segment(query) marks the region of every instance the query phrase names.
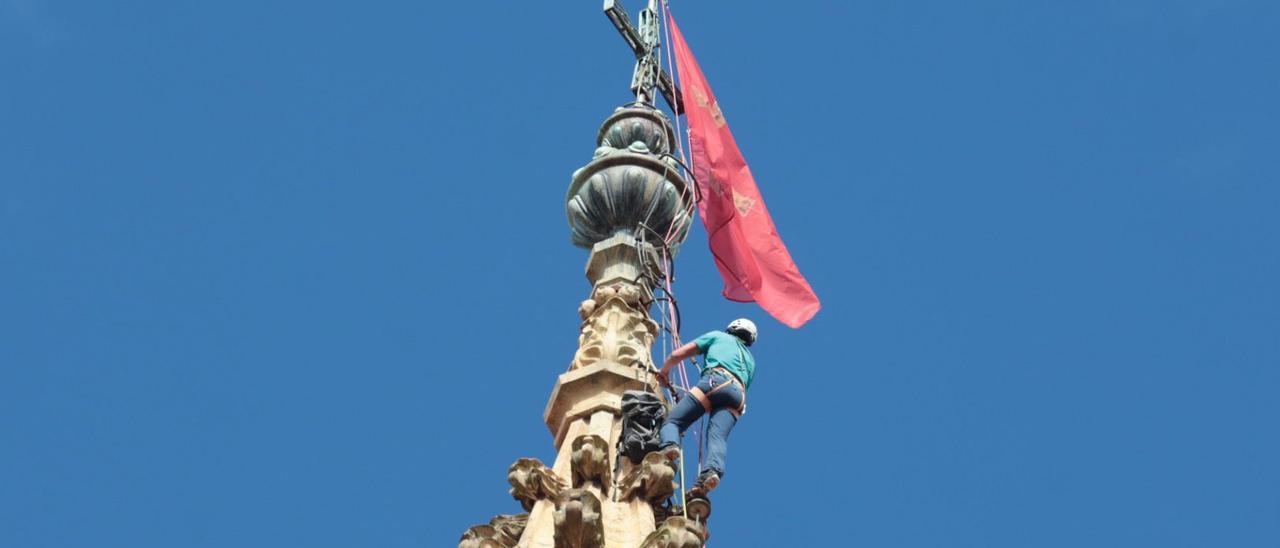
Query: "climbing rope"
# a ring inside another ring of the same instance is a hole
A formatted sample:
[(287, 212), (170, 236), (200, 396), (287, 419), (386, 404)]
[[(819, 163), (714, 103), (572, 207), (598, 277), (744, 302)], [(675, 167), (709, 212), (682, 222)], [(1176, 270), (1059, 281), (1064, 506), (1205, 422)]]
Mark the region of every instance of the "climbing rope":
[[(675, 168), (684, 175), (685, 185), (680, 189), (679, 202), (683, 208), (662, 234), (648, 225), (657, 208), (658, 200), (654, 202), (635, 231), (643, 243), (648, 243), (650, 234), (659, 240), (652, 243), (661, 250), (661, 265), (642, 264), (642, 277), (653, 271), (660, 277), (651, 284), (661, 291), (661, 296), (655, 296), (659, 310), (659, 323), (661, 327), (659, 346), (663, 357), (684, 345), (681, 339), (681, 317), (678, 300), (673, 289), (675, 268), (672, 248), (678, 244), (678, 240), (687, 233), (702, 197), (686, 154), (686, 144), (690, 137), (681, 124), (679, 113), (673, 107), (671, 111), (674, 128), (675, 142), (670, 144), (675, 150), (675, 156), (668, 152), (662, 154), (664, 166), (663, 179), (667, 177), (670, 169)], [(683, 397), (688, 397), (692, 387), (686, 361), (682, 360), (667, 390), (660, 391), (671, 408)], [(679, 445), (680, 505), (687, 519), (685, 445), (682, 437)], [(698, 465), (700, 470), (705, 461), (705, 449), (708, 418), (704, 416), (693, 431), (695, 443), (698, 449)], [(667, 2), (662, 0), (665, 17), (658, 18), (659, 27), (665, 35), (665, 43), (670, 44), (669, 13)], [(668, 74), (676, 75), (676, 68), (671, 55), (666, 55)], [(655, 54), (661, 68), (663, 51), (659, 49)], [(642, 263), (647, 261), (646, 255), (641, 253)], [(642, 105), (658, 108), (655, 103)], [(688, 361), (698, 366), (694, 358)]]
[[(671, 114), (674, 125), (676, 140), (673, 144), (677, 155), (675, 159), (688, 182), (681, 190), (680, 203), (686, 204), (682, 219), (672, 223), (663, 239), (662, 262), (663, 291), (667, 299), (664, 308), (666, 313), (663, 320), (666, 333), (672, 338), (672, 350), (683, 345), (680, 336), (681, 321), (678, 305), (672, 286), (674, 279), (674, 258), (669, 251), (679, 237), (685, 234), (696, 213), (696, 205), (702, 199), (693, 170), (686, 154), (686, 145), (691, 146), (691, 136), (682, 126), (679, 113), (673, 106)], [(698, 449), (698, 468), (702, 469), (705, 459), (705, 434), (709, 418), (704, 416), (694, 431), (694, 439)], [(680, 446), (680, 503), (684, 517), (688, 518), (686, 494), (687, 490), (683, 437)], [(671, 18), (668, 0), (661, 0), (664, 17), (659, 19), (664, 44), (671, 45), (671, 32), (669, 22)], [(665, 55), (668, 72), (676, 89), (680, 89), (678, 70), (674, 61), (674, 55)], [(682, 361), (679, 365), (679, 382), (687, 397), (690, 385), (686, 364)], [(659, 49), (660, 56), (666, 52)], [(663, 60), (659, 57), (659, 67)], [(683, 104), (683, 96), (678, 100)], [(693, 200), (689, 200), (691, 192)]]

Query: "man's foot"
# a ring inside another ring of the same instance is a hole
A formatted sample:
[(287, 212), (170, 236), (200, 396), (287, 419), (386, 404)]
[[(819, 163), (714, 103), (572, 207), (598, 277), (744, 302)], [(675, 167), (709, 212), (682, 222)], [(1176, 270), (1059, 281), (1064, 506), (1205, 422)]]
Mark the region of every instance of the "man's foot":
[(698, 480), (689, 492), (697, 496), (704, 496), (717, 487), (720, 481), (720, 475), (713, 471), (707, 471), (700, 475)]
[(680, 448), (676, 445), (670, 445), (660, 449), (665, 458), (669, 461), (676, 462), (680, 459)]

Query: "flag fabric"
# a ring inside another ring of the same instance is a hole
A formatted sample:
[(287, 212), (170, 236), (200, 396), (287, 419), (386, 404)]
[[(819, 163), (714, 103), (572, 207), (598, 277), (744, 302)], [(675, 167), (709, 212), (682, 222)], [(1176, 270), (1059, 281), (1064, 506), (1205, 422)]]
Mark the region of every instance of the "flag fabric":
[(736, 143), (708, 84), (669, 11), (666, 14), (672, 50), (675, 57), (689, 132), (692, 169), (702, 196), (699, 212), (709, 236), (710, 248), (724, 282), (723, 295), (730, 300), (742, 302), (757, 302), (765, 311), (784, 324), (794, 328), (800, 327), (820, 310), (820, 301), (792, 259), (776, 230), (753, 177)]

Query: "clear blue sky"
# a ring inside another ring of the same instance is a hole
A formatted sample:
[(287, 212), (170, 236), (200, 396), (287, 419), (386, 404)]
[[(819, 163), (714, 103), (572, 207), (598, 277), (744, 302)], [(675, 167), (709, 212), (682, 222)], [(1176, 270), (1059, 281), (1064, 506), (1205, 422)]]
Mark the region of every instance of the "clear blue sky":
[[(466, 527), (519, 509), (506, 493), (505, 470), (517, 457), (554, 455), (540, 416), (551, 388), (575, 349), (585, 252), (569, 246), (562, 199), (572, 171), (590, 159), (597, 125), (627, 96), (632, 61), (596, 2), (71, 2), (0, 0), (0, 547), (451, 547)], [(750, 413), (735, 431), (712, 525), (715, 547), (1274, 547), (1280, 544), (1280, 252), (1280, 4), (1265, 0), (716, 2), (675, 1), (673, 5), (792, 251), (826, 306), (809, 326), (792, 332), (748, 305), (724, 302), (700, 228), (680, 256), (678, 285), (689, 337), (745, 314), (762, 324)]]

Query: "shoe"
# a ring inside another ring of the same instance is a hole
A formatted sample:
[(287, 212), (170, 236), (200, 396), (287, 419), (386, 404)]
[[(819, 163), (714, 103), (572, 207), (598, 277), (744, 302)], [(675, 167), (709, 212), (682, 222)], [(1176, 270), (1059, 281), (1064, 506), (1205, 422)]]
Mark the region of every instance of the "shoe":
[(660, 450), (667, 460), (673, 462), (677, 462), (680, 458), (680, 450), (679, 446), (675, 445), (670, 445), (666, 447), (661, 449)]
[(708, 471), (703, 473), (690, 491), (693, 495), (705, 496), (717, 487), (720, 481), (720, 475), (712, 471)]

